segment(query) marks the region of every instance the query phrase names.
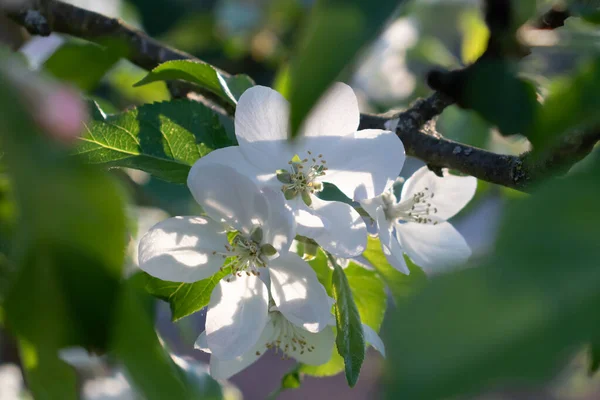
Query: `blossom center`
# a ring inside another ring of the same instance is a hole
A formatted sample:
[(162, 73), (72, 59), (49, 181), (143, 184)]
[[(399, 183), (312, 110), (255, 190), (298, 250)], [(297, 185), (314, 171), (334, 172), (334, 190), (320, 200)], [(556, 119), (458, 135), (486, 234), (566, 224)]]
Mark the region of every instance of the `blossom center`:
[[(298, 327), (285, 318), (279, 311), (271, 311), (271, 320), (274, 330), (272, 335), (265, 344), (265, 351), (269, 349), (274, 349), (276, 354), (282, 352), (282, 359), (287, 359), (291, 357), (296, 358), (295, 356), (301, 355), (305, 353), (314, 351), (315, 347), (308, 342), (306, 336), (306, 331)], [(259, 350), (256, 355), (260, 355)]]
[(411, 197), (398, 203), (394, 203), (394, 197), (392, 193), (387, 193), (382, 196), (384, 210), (386, 217), (389, 221), (414, 222), (424, 224), (431, 224), (435, 225), (439, 222), (439, 218), (435, 215), (439, 211), (430, 202), (435, 193), (426, 187), (421, 191), (416, 193)]
[(307, 158), (301, 159), (297, 154), (288, 162), (289, 166), (288, 169), (281, 169), (277, 171), (277, 179), (284, 184), (281, 189), (286, 199), (290, 200), (300, 196), (307, 206), (311, 205), (312, 201), (310, 196), (322, 190), (323, 186), (320, 180), (327, 172), (326, 161), (321, 154), (315, 156), (311, 151), (307, 151)]
[(260, 268), (266, 268), (268, 261), (268, 257), (276, 253), (276, 249), (271, 244), (261, 244), (263, 233), (261, 227), (256, 227), (248, 237), (239, 232), (232, 232), (229, 244), (225, 244), (225, 252), (218, 252), (214, 251), (213, 254), (219, 254), (227, 259), (226, 263), (221, 267), (221, 271), (231, 266), (231, 274), (240, 277), (244, 271), (248, 276), (253, 275), (257, 276), (260, 275)]

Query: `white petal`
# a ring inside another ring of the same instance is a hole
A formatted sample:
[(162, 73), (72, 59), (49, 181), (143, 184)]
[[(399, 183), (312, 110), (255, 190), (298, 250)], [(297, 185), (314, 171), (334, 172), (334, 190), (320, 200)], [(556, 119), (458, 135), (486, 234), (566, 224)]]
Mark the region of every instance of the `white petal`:
[(388, 262), (397, 270), (407, 275), (411, 273), (404, 259), (404, 251), (397, 238), (393, 233), (394, 227), (385, 217), (385, 214), (382, 208), (378, 208), (377, 213), (378, 229), (379, 237), (383, 252)]
[(195, 343), (194, 344), (194, 348), (210, 354), (212, 352), (211, 351), (208, 347), (208, 343), (206, 337), (206, 333), (204, 330), (198, 337)]
[(323, 181), (332, 183), (350, 198), (357, 201), (374, 197), (384, 192), (389, 181), (397, 178), (405, 161), (405, 154), (404, 147), (401, 141), (393, 132), (387, 131), (370, 129), (356, 132), (340, 138), (330, 152), (323, 151), (329, 169), (324, 177)]
[(267, 350), (265, 346), (266, 343), (270, 342), (273, 335), (273, 324), (268, 323), (264, 328), (259, 338), (254, 346), (242, 355), (231, 360), (222, 360), (212, 354), (210, 361), (210, 373), (213, 378), (221, 380), (229, 378), (246, 368), (257, 360)]
[(213, 251), (223, 251), (228, 243), (226, 233), (222, 226), (208, 217), (174, 217), (158, 223), (145, 234), (140, 241), (139, 250), (139, 265), (142, 270), (153, 276), (166, 281), (183, 282), (195, 282), (209, 277), (215, 274), (223, 264), (223, 259), (217, 255), (212, 255)]
[(303, 123), (300, 131), (302, 136), (310, 137), (313, 136), (344, 136), (357, 130), (359, 124), (360, 114), (357, 99), (351, 87), (343, 83), (338, 82), (333, 84), (317, 103), (306, 119)]
[(383, 206), (384, 203), (381, 195), (375, 197), (367, 199), (360, 201), (360, 204), (363, 209), (368, 213), (371, 218), (376, 219), (377, 219), (377, 209)]
[(315, 273), (308, 263), (294, 253), (289, 253), (270, 261), (269, 268), (271, 283), (271, 295), (278, 309), (290, 322), (311, 332), (318, 332), (325, 328), (330, 320), (331, 310), (331, 304), (330, 299)]
[(207, 344), (213, 355), (222, 360), (231, 360), (243, 354), (255, 345), (268, 320), (268, 291), (266, 285), (257, 277), (244, 275), (241, 277), (237, 277), (229, 282), (222, 280), (213, 290), (208, 307), (206, 322), (206, 334)]
[(269, 214), (267, 222), (263, 227), (263, 243), (271, 244), (279, 253), (288, 251), (296, 234), (296, 223), (293, 213), (287, 208), (284, 197), (282, 195), (281, 191), (274, 191), (269, 188), (263, 188), (263, 193), (268, 203)]
[(188, 187), (197, 186), (195, 183), (199, 173), (202, 173), (202, 169), (209, 164), (218, 164), (227, 166), (248, 177), (259, 182), (262, 182), (275, 176), (274, 173), (266, 175), (262, 174), (262, 172), (246, 159), (241, 151), (239, 146), (232, 146), (224, 148), (217, 149), (202, 157), (195, 162), (191, 169), (187, 179)]
[[(323, 228), (311, 228), (312, 238), (327, 251), (339, 257), (347, 258), (360, 255), (366, 247), (367, 233), (366, 225), (358, 213), (350, 205), (339, 202), (328, 202), (314, 197), (311, 207), (314, 215), (320, 217), (323, 222)], [(300, 223), (298, 224), (298, 233), (302, 235)]]
[(383, 342), (377, 333), (369, 326), (365, 324), (362, 324), (364, 337), (365, 341), (369, 344), (375, 349), (385, 358), (385, 347)]
[(309, 365), (321, 365), (329, 361), (331, 357), (335, 340), (335, 336), (331, 327), (327, 327), (318, 333), (308, 333), (304, 334), (307, 344), (315, 348), (311, 351), (304, 351), (304, 354), (300, 354), (296, 352), (292, 353), (295, 359), (302, 363)]
[(278, 169), (287, 167), (287, 163), (294, 155), (288, 142), (289, 124), (289, 103), (277, 92), (267, 87), (261, 86), (254, 86), (243, 93), (238, 102), (235, 115), (235, 131), (241, 150), (249, 161), (265, 172), (273, 173)]
[(396, 232), (402, 247), (409, 257), (428, 274), (434, 274), (442, 271), (451, 266), (459, 265), (465, 263), (472, 253), (463, 236), (449, 223), (445, 222), (436, 225), (432, 225), (413, 223), (409, 222), (401, 225), (396, 225)]
[(232, 168), (219, 164), (206, 164), (197, 168), (193, 176), (188, 179), (188, 185), (193, 196), (203, 209), (212, 219), (226, 224), (247, 235), (252, 231), (253, 227), (264, 225), (268, 218), (268, 202), (255, 183), (247, 177), (237, 172)]
[(449, 219), (457, 213), (471, 200), (475, 193), (477, 184), (476, 178), (472, 177), (462, 177), (449, 174), (447, 170), (444, 170), (444, 178), (439, 177), (425, 166), (416, 171), (406, 182), (402, 188), (401, 201), (408, 199), (417, 193), (423, 191), (427, 188), (426, 193), (435, 195), (428, 199), (428, 203), (432, 204), (432, 207), (437, 208), (436, 216), (443, 219)]

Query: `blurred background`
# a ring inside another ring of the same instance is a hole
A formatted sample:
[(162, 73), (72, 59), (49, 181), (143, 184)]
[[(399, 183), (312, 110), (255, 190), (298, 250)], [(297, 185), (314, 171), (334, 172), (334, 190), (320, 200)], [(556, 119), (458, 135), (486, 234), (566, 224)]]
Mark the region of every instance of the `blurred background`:
[[(259, 84), (285, 90), (288, 60), (298, 32), (313, 4), (313, 0), (69, 0), (75, 5), (125, 20), (162, 42), (192, 54), (232, 74), (245, 73)], [(401, 109), (431, 92), (425, 82), (426, 73), (435, 68), (456, 69), (475, 60), (484, 49), (487, 33), (479, 0), (414, 0), (402, 14), (393, 17), (372, 46), (363, 53), (348, 80), (358, 96), (361, 111), (378, 113)], [(95, 101), (109, 114), (140, 104), (170, 99), (166, 85), (161, 82), (134, 88), (133, 84), (145, 76), (145, 71), (124, 60), (107, 64), (86, 55), (81, 40), (54, 34), (47, 38), (31, 37), (21, 28), (0, 15), (0, 41), (22, 55), (30, 69), (42, 71), (65, 82)], [(524, 31), (524, 38), (532, 47), (532, 52), (520, 62), (520, 73), (536, 84), (539, 94), (546, 90), (549, 78), (570, 72), (600, 44), (597, 26), (572, 17), (565, 26), (554, 31)], [(166, 183), (140, 171), (120, 170), (114, 172), (130, 191), (132, 202), (128, 213), (137, 233), (131, 237), (129, 274), (136, 270), (136, 241), (155, 223), (171, 215), (194, 215), (197, 207), (186, 187)], [(477, 194), (469, 206), (452, 221), (473, 249), (474, 257), (483, 256), (492, 248), (504, 201), (525, 196), (513, 190), (479, 181)], [(476, 399), (562, 399), (569, 400), (600, 399), (600, 377), (588, 377), (586, 355), (582, 350), (548, 386), (535, 388), (509, 388), (479, 395)], [(529, 142), (520, 136), (502, 137), (485, 121), (473, 112), (450, 106), (438, 119), (437, 128), (445, 137), (503, 154), (519, 154), (529, 149)], [(383, 360), (378, 353), (369, 350), (359, 382), (354, 389), (348, 388), (343, 374), (324, 378), (306, 377), (300, 388), (283, 392), (280, 399), (326, 398), (363, 399), (378, 398)], [(200, 376), (205, 373), (206, 354), (193, 350), (193, 343), (204, 327), (205, 311), (171, 324), (168, 305), (157, 301), (157, 328), (165, 344), (172, 352), (186, 358), (180, 361)], [(122, 372), (75, 350), (64, 355), (86, 379), (84, 392), (87, 399), (137, 399)], [(225, 393), (228, 398), (263, 399), (279, 387), (281, 379), (294, 363), (269, 354), (233, 378)], [(27, 398), (14, 341), (4, 331), (0, 336), (0, 400)], [(401, 175), (407, 177), (423, 164), (417, 159), (409, 159)], [(540, 13), (552, 5), (553, 1), (538, 1)], [(91, 81), (82, 76), (82, 72), (99, 77)], [(0, 185), (0, 207), (3, 193)]]

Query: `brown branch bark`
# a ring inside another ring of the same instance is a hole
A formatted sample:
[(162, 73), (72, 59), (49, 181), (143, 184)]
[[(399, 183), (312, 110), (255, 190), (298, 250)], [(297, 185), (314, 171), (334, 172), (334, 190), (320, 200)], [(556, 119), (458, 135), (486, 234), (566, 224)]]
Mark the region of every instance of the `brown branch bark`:
[[(518, 156), (501, 155), (446, 139), (437, 133), (434, 126), (434, 119), (455, 101), (438, 91), (427, 98), (417, 101), (413, 106), (395, 117), (365, 114), (361, 116), (360, 129), (374, 128), (387, 129), (386, 123), (397, 120), (396, 132), (404, 144), (407, 154), (423, 160), (434, 170), (441, 168), (450, 168), (486, 181), (528, 192), (538, 180), (562, 168), (569, 167), (589, 153), (600, 138), (600, 131), (580, 132), (566, 138), (560, 145), (543, 155), (535, 158), (529, 153)], [(122, 39), (129, 49), (128, 60), (149, 71), (161, 63), (171, 60), (185, 59), (202, 62), (191, 55), (160, 43), (120, 20), (108, 17), (56, 0), (45, 0), (42, 6), (35, 6), (5, 13), (12, 19), (33, 34), (46, 36), (53, 32), (66, 34), (96, 42), (108, 37)], [(568, 14), (557, 15), (555, 10), (551, 10), (541, 19), (546, 29), (561, 26)], [(202, 95), (198, 100), (209, 106), (215, 107), (222, 113), (232, 115), (232, 110), (223, 108), (211, 94), (194, 89)], [(189, 88), (183, 87), (183, 93), (188, 92)], [(225, 76), (230, 76), (224, 71), (219, 71)]]

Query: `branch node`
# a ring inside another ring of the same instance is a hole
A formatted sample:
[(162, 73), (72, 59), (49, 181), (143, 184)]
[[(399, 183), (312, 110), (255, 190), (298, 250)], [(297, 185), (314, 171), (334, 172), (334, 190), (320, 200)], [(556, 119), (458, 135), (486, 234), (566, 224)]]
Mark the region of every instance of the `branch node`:
[(49, 36), (51, 32), (50, 26), (46, 17), (38, 10), (33, 9), (29, 9), (24, 12), (24, 26), (30, 34), (44, 36)]

